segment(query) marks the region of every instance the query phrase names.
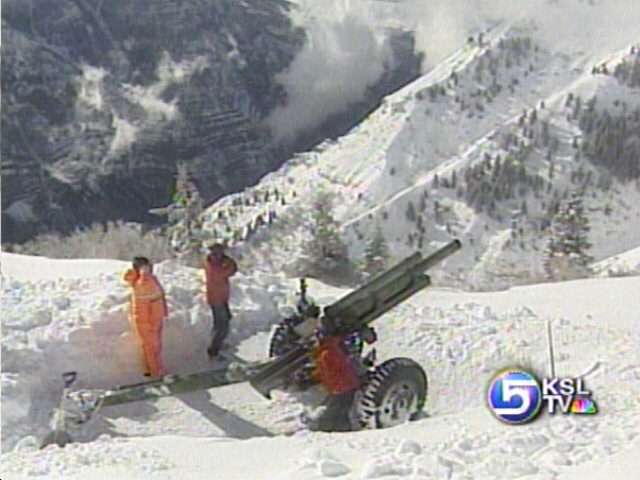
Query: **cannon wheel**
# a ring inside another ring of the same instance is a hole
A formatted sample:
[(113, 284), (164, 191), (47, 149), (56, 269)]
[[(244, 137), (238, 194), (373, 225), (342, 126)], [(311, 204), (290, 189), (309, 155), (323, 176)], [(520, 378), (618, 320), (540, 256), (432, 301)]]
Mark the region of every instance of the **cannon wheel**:
[(371, 373), (368, 381), (359, 391), (354, 400), (354, 409), (353, 413), (359, 427), (367, 428), (386, 428), (405, 423), (416, 419), (425, 405), (428, 386), (426, 374), (419, 364), (408, 358), (393, 358), (380, 365)]
[(270, 338), (268, 354), (270, 358), (277, 357), (292, 349), (300, 338), (292, 328), (303, 322), (303, 318), (298, 316), (294, 316), (283, 321), (275, 328)]
[[(268, 354), (271, 359), (282, 355), (293, 349), (301, 338), (292, 328), (303, 322), (303, 318), (297, 315), (286, 319), (279, 324), (274, 330), (269, 341)], [(308, 363), (291, 377), (286, 380), (286, 384), (293, 386), (299, 390), (304, 390), (316, 384), (312, 377), (312, 365)]]

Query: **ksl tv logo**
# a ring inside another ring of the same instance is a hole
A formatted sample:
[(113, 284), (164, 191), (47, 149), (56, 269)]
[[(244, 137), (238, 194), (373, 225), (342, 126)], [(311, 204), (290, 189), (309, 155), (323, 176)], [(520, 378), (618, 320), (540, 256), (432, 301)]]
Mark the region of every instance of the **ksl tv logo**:
[(511, 368), (500, 372), (493, 378), (489, 386), (487, 394), (488, 405), (499, 420), (511, 424), (521, 424), (529, 422), (535, 419), (546, 401), (549, 414), (554, 414), (558, 412), (565, 414), (597, 414), (597, 407), (595, 402), (591, 397), (591, 392), (586, 390), (583, 379), (579, 378), (544, 378), (540, 381), (532, 374), (523, 370)]

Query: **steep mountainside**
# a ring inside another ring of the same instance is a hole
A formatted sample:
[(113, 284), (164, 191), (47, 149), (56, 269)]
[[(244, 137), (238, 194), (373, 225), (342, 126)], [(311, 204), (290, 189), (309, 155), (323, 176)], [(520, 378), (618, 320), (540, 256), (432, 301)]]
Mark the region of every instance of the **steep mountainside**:
[[(20, 199), (36, 217), (35, 228), (51, 227), (65, 229), (82, 222), (122, 217), (145, 220), (146, 209), (166, 202), (176, 161), (187, 160), (195, 166), (209, 199), (227, 189), (242, 186), (247, 175), (254, 178), (271, 165), (265, 151), (265, 136), (256, 123), (286, 97), (274, 77), (286, 68), (304, 42), (304, 32), (294, 27), (286, 16), (287, 2), (276, 0), (246, 3), (230, 2), (172, 1), (101, 2), (82, 0), (53, 1), (35, 0), (28, 9), (20, 2), (3, 3), (2, 121), (4, 126), (2, 148), (4, 185), (3, 211)], [(21, 236), (8, 224), (5, 228), (5, 238)], [(217, 169), (197, 169), (213, 157)]]
[[(439, 280), (475, 288), (496, 288), (543, 279), (543, 253), (548, 240), (550, 224), (564, 197), (581, 190), (590, 224), (591, 255), (598, 261), (640, 245), (638, 114), (640, 103), (635, 77), (638, 64), (638, 23), (621, 17), (615, 41), (598, 47), (597, 53), (583, 50), (582, 36), (575, 36), (573, 48), (567, 35), (557, 50), (550, 38), (548, 24), (542, 33), (535, 17), (526, 22), (496, 23), (467, 41), (460, 49), (421, 78), (385, 99), (378, 109), (346, 136), (297, 157), (276, 173), (266, 176), (256, 188), (220, 201), (206, 214), (206, 230), (236, 238), (238, 252), (260, 263), (271, 263), (274, 269), (301, 273), (297, 265), (304, 239), (311, 237), (309, 210), (318, 191), (325, 191), (334, 197), (335, 212), (352, 261), (361, 259), (367, 242), (379, 226), (396, 260), (416, 250), (429, 251), (439, 242), (455, 237), (462, 238), (466, 252), (449, 259)], [(595, 22), (610, 7), (567, 2), (555, 5), (541, 3), (541, 19), (555, 12), (563, 17), (584, 18), (584, 26), (605, 34), (608, 27)]]
[(147, 210), (167, 204), (178, 162), (186, 162), (206, 202), (251, 184), (280, 164), (291, 152), (342, 132), (373, 107), (379, 98), (418, 75), (421, 57), (415, 54), (411, 36), (402, 30), (388, 35), (391, 62), (364, 97), (333, 113), (342, 115), (282, 142), (275, 141), (265, 120), (276, 108), (287, 105), (288, 95), (280, 79), (308, 39), (304, 29), (293, 24), (290, 17), (291, 4), (284, 0), (237, 1), (223, 0), (156, 1), (36, 0), (27, 4), (16, 1), (3, 2), (2, 118), (3, 242), (21, 241), (37, 232), (50, 229), (66, 231), (83, 224), (120, 218), (144, 222), (158, 221)]

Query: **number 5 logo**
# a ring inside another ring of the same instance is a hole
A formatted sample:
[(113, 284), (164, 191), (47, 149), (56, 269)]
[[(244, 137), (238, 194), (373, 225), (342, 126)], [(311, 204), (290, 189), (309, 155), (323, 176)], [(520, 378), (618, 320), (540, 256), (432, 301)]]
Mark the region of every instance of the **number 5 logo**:
[(530, 408), (531, 404), (530, 391), (524, 388), (516, 388), (519, 387), (537, 387), (537, 383), (533, 380), (517, 379), (504, 379), (502, 382), (502, 399), (505, 403), (509, 402), (514, 397), (518, 397), (522, 400), (522, 404), (520, 407), (508, 408), (494, 408), (495, 413), (499, 415), (520, 415), (526, 412)]
[(489, 387), (487, 400), (490, 408), (499, 419), (507, 423), (522, 423), (532, 420), (539, 410), (541, 403), (541, 394), (539, 385), (535, 377), (527, 372), (516, 369), (503, 371), (494, 377)]

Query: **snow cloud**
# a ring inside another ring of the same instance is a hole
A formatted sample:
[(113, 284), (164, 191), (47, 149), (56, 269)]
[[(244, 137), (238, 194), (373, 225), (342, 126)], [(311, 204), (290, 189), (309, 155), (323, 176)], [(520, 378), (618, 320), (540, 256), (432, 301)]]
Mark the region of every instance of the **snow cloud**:
[(349, 103), (362, 99), (367, 87), (375, 82), (383, 71), (383, 65), (391, 53), (384, 47), (387, 28), (402, 28), (415, 34), (417, 50), (425, 54), (424, 69), (428, 70), (458, 49), (471, 35), (475, 36), (489, 26), (502, 21), (512, 23), (524, 20), (535, 21), (538, 32), (538, 40), (550, 48), (566, 51), (587, 50), (598, 54), (610, 48), (624, 48), (625, 43), (637, 39), (637, 25), (640, 20), (640, 9), (631, 9), (628, 0), (532, 0), (525, 2), (505, 0), (291, 0), (297, 6), (292, 13), (293, 21), (307, 30), (307, 43), (281, 79), (289, 95), (288, 104), (271, 115), (269, 123), (278, 138), (285, 137), (298, 130), (315, 126), (329, 115), (340, 111)]
[(308, 20), (305, 26), (307, 31), (307, 42), (288, 70), (280, 79), (288, 93), (289, 98), (287, 107), (275, 111), (268, 121), (278, 139), (302, 128), (317, 125), (329, 115), (342, 110), (345, 106), (362, 98), (367, 87), (375, 82), (383, 72), (383, 62), (390, 54), (384, 46), (383, 41), (360, 16), (350, 13), (336, 21), (313, 18)]
[(307, 42), (290, 67), (280, 78), (289, 95), (288, 105), (275, 111), (268, 120), (277, 138), (285, 137), (298, 130), (316, 125), (329, 115), (340, 111), (348, 104), (362, 99), (368, 87), (378, 80), (391, 53), (385, 42), (389, 28), (400, 28), (415, 33), (418, 50), (426, 55), (425, 69), (432, 66), (451, 53), (463, 43), (469, 34), (481, 30), (480, 22), (477, 10), (484, 0), (453, 0), (446, 2), (438, 0), (408, 0), (404, 1), (366, 0), (293, 0), (297, 7), (292, 14), (295, 23), (304, 27), (307, 33)]

